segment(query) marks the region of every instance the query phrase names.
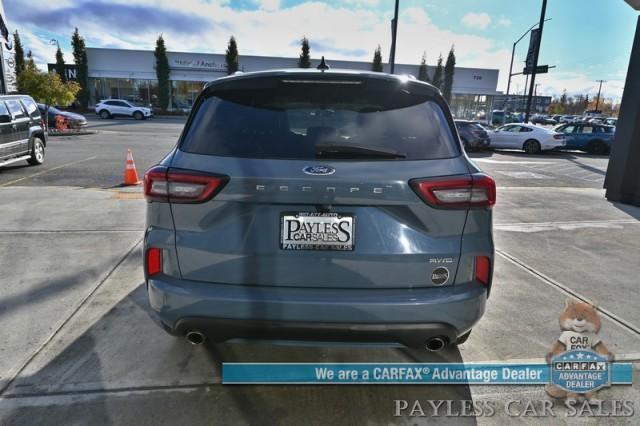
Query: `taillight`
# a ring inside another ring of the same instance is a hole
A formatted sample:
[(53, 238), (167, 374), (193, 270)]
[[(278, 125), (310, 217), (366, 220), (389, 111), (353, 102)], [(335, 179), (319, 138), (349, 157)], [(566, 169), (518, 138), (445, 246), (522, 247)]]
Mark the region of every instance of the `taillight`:
[(495, 181), (489, 176), (482, 173), (476, 173), (469, 176), (459, 177), (434, 178), (422, 179), (414, 179), (410, 181), (410, 185), (419, 197), (428, 204), (436, 208), (457, 209), (482, 208), (490, 208), (496, 203), (496, 188)]
[(557, 140), (561, 140), (564, 139), (565, 136), (562, 134), (557, 134), (553, 135), (553, 138)]
[(147, 278), (158, 274), (162, 272), (162, 249), (158, 248), (151, 247), (147, 249), (146, 256), (146, 266)]
[(475, 256), (475, 279), (487, 287), (490, 283), (491, 262), (489, 257), (483, 256)]
[(144, 180), (144, 186), (145, 198), (149, 201), (179, 203), (199, 203), (207, 201), (214, 197), (224, 186), (228, 181), (230, 177), (223, 175), (211, 174), (178, 169), (172, 169), (162, 166), (154, 166), (145, 173)]

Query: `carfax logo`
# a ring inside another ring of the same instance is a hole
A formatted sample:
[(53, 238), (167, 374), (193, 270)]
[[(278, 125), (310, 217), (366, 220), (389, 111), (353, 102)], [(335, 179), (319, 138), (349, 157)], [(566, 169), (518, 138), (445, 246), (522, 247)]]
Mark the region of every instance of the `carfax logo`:
[(547, 361), (550, 366), (550, 382), (545, 388), (548, 395), (554, 398), (573, 400), (583, 397), (589, 401), (595, 401), (595, 395), (598, 390), (611, 385), (610, 361), (614, 360), (613, 356), (598, 336), (601, 326), (601, 321), (595, 306), (591, 304), (569, 299), (560, 315), (559, 324), (562, 332), (547, 355)]
[(553, 358), (551, 364), (551, 383), (556, 386), (570, 393), (579, 394), (586, 394), (597, 391), (603, 387), (610, 387), (610, 372), (608, 359), (592, 351), (577, 350), (573, 350), (561, 354)]

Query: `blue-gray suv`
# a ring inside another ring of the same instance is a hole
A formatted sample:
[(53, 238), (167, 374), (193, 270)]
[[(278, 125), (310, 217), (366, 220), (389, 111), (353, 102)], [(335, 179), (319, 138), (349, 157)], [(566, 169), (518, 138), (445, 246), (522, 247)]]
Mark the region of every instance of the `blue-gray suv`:
[(495, 180), (481, 172), (464, 154), (448, 107), (437, 88), (414, 79), (385, 74), (334, 70), (284, 70), (233, 75), (207, 84), (198, 97), (175, 149), (145, 174), (145, 195), (148, 202), (144, 265), (150, 304), (167, 332), (185, 337), (193, 343), (247, 339), (325, 343), (336, 342), (400, 345), (438, 350), (449, 344), (462, 343), (483, 314), (491, 286), (494, 252), (491, 209), (496, 200)]

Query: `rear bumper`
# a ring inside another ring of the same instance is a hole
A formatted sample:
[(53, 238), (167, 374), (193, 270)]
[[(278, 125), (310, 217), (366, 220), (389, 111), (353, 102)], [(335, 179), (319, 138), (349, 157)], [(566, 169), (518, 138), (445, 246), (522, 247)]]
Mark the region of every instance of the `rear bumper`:
[(471, 145), (475, 148), (486, 148), (490, 146), (490, 140), (487, 136), (487, 138), (477, 138), (473, 141)]
[(450, 341), (470, 330), (484, 313), (486, 301), (486, 289), (474, 281), (467, 284), (435, 288), (413, 289), (335, 289), (262, 287), (230, 285), (198, 282), (163, 277), (147, 281), (150, 305), (170, 333), (182, 335), (191, 330), (200, 330), (212, 340), (222, 341), (238, 338), (259, 339), (393, 343), (409, 346), (421, 345), (431, 337), (444, 336)]
[(547, 150), (552, 150), (565, 149), (566, 146), (564, 141), (553, 140), (551, 141), (543, 141), (541, 144), (541, 149), (546, 151)]

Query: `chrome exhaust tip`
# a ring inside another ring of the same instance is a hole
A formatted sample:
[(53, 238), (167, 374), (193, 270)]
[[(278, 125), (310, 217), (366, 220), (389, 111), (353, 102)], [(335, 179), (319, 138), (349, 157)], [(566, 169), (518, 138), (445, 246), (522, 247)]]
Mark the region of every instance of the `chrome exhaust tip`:
[(203, 344), (206, 339), (204, 334), (199, 331), (190, 331), (186, 333), (186, 338), (191, 344), (195, 345), (199, 345)]
[(435, 337), (427, 341), (425, 346), (428, 351), (435, 352), (442, 350), (446, 345), (447, 343), (446, 338), (440, 337)]

